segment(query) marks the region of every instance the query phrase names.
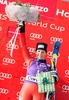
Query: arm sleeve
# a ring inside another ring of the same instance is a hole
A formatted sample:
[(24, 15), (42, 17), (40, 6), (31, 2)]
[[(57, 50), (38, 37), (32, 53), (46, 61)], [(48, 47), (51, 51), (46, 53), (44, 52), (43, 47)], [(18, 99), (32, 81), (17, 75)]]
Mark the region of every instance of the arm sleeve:
[(34, 58), (31, 56), (26, 46), (26, 44), (25, 33), (21, 33), (19, 36), (19, 38), (20, 46), (22, 50), (22, 54), (26, 63), (27, 63), (28, 66)]

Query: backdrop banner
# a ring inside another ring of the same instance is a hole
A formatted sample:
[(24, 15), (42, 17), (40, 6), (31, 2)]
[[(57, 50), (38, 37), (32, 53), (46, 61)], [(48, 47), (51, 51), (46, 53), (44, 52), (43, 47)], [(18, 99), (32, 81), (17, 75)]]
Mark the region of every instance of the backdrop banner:
[[(27, 47), (31, 55), (35, 56), (35, 47), (36, 43), (42, 41), (47, 43), (48, 44), (48, 48), (47, 57), (46, 55), (47, 62), (51, 64), (51, 61), (53, 49), (53, 43), (57, 41), (60, 41), (61, 45), (60, 50), (58, 54), (58, 59), (56, 68), (57, 68), (58, 75), (59, 79), (57, 83), (56, 81), (55, 87), (56, 93), (56, 100), (69, 100), (69, 44), (69, 22), (69, 2), (66, 2), (62, 0), (21, 0), (22, 3), (27, 3), (29, 2), (32, 6), (36, 6), (38, 9), (40, 13), (41, 17), (40, 16), (40, 21), (31, 23), (27, 23), (26, 21), (26, 32), (25, 30), (26, 41)], [(27, 67), (27, 65), (23, 58), (22, 53), (20, 46), (19, 39), (19, 34), (17, 37), (13, 50), (13, 55), (12, 57), (10, 56), (11, 44), (8, 44), (15, 32), (17, 25), (17, 21), (13, 20), (10, 20), (7, 16), (5, 12), (5, 8), (8, 3), (13, 2), (17, 2), (13, 0), (0, 0), (0, 100), (18, 100), (20, 91), (25, 79)]]

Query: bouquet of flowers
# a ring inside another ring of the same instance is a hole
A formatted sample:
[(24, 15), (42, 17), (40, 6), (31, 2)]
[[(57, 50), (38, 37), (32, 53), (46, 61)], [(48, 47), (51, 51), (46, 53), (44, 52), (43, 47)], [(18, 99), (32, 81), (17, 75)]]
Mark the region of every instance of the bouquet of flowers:
[(13, 36), (9, 42), (8, 44), (12, 45), (11, 46), (10, 56), (12, 57), (14, 55), (12, 55), (14, 48), (17, 36), (18, 36), (19, 32), (18, 32), (21, 24), (22, 25), (23, 25), (23, 21), (26, 22), (32, 23), (30, 22), (35, 22), (39, 21), (39, 17), (40, 19), (39, 13), (37, 8), (30, 5), (30, 3), (23, 4), (20, 2), (12, 2), (10, 3), (7, 5), (6, 5), (5, 9), (6, 15), (7, 15), (9, 19), (14, 20), (18, 22), (18, 26)]
[(16, 2), (12, 2), (10, 3), (7, 5), (6, 5), (5, 9), (6, 15), (7, 15), (9, 19), (17, 21), (19, 20), (20, 21), (31, 22), (35, 22), (39, 21), (39, 13), (37, 8), (30, 5), (30, 3), (22, 4), (24, 3)]

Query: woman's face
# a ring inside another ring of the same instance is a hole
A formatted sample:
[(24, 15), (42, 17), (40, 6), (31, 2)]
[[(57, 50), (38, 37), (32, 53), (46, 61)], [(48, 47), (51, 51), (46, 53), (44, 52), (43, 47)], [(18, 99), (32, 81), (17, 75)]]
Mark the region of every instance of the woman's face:
[(36, 58), (39, 59), (43, 59), (44, 60), (46, 53), (44, 50), (37, 50), (36, 53)]

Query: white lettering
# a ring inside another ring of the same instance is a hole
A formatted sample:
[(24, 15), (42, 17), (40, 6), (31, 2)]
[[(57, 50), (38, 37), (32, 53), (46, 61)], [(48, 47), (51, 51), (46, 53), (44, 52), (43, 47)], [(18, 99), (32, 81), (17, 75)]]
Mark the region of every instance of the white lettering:
[(0, 19), (5, 20), (7, 20), (7, 15), (3, 14), (5, 15), (1, 14), (0, 15)]
[(47, 7), (45, 9), (44, 7), (44, 12), (48, 12), (49, 11)]
[(47, 28), (48, 24), (48, 23), (36, 22), (38, 23), (34, 22), (36, 23), (28, 23), (29, 25), (32, 24), (33, 26), (37, 26), (45, 28)]
[(66, 12), (65, 15), (65, 17), (69, 18), (69, 12)]
[(0, 4), (6, 5), (12, 2), (5, 0), (0, 0)]
[(44, 12), (46, 13), (50, 10), (46, 7), (38, 6), (32, 5), (32, 7), (36, 7), (37, 8), (39, 12)]
[(20, 92), (17, 92), (16, 95), (18, 100), (20, 100), (19, 97)]
[(56, 14), (56, 15), (60, 14), (62, 16), (69, 18), (69, 12), (65, 12), (64, 10), (60, 11), (59, 10), (58, 8)]
[(59, 10), (58, 8), (56, 14), (56, 15), (61, 14), (62, 17), (64, 14), (64, 10), (60, 11)]
[(50, 27), (51, 29), (55, 30), (59, 30), (61, 32), (65, 30), (65, 28), (60, 26), (56, 26), (55, 24), (51, 24)]

